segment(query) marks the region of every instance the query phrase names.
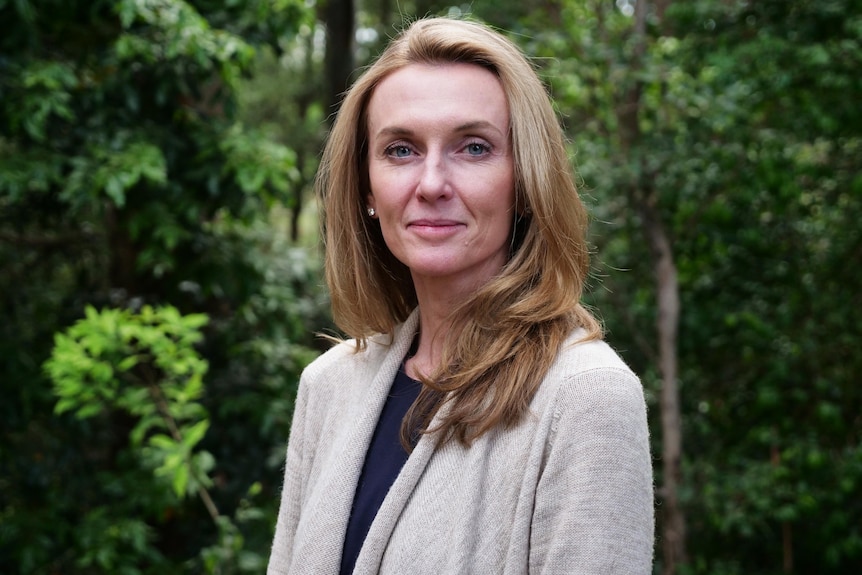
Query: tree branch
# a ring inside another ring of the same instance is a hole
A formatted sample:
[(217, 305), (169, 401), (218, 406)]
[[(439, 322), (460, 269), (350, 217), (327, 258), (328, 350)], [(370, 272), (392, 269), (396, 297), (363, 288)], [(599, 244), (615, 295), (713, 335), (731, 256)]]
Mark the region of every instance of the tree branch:
[[(159, 386), (149, 381), (148, 385), (149, 391), (155, 402), (160, 415), (167, 426), (174, 440), (178, 442), (182, 442), (182, 436), (176, 422), (170, 413), (169, 408)], [(190, 457), (186, 456), (185, 462), (189, 469), (190, 475), (195, 479), (198, 484), (198, 494), (205, 506), (210, 516), (216, 524), (220, 515), (216, 506), (210, 494), (196, 473), (191, 461)]]

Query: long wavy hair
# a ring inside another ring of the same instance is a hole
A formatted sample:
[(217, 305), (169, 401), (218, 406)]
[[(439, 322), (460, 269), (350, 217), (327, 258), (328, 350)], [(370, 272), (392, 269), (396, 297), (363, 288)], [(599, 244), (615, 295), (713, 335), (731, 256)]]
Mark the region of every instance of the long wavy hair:
[[(407, 445), (416, 433), (440, 432), (441, 443), (453, 438), (466, 446), (496, 426), (514, 426), (520, 421), (566, 338), (577, 328), (582, 328), (581, 340), (601, 338), (600, 323), (579, 303), (590, 266), (586, 234), (588, 214), (577, 193), (561, 127), (545, 87), (520, 49), (504, 36), (480, 23), (444, 18), (419, 19), (398, 35), (347, 92), (324, 150), (315, 186), (323, 208), (322, 226), (325, 248), (325, 271), (336, 325), (355, 340), (357, 352), (364, 350), (371, 335), (392, 334), (418, 304), (409, 269), (394, 257), (384, 242), (379, 223), (365, 214), (369, 191), (366, 107), (376, 86), (391, 73), (411, 64), (468, 63), (483, 67), (497, 75), (508, 101), (515, 182), (515, 209), (510, 256), (503, 269), (452, 312), (441, 364), (435, 373), (423, 378), (423, 389), (403, 421), (402, 440)], [(432, 429), (432, 420), (439, 412), (440, 416)]]

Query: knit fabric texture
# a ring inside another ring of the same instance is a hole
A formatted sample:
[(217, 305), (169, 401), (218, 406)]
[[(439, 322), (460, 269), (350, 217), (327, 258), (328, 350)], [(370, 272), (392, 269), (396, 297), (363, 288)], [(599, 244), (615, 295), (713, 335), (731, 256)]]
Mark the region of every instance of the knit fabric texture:
[[(492, 430), (467, 448), (451, 440), (437, 450), (435, 436), (423, 436), (390, 489), (370, 529), (356, 563), (354, 574), (487, 574), (644, 575), (651, 573), (654, 529), (653, 486), (645, 402), (639, 380), (605, 342), (576, 343), (581, 334), (576, 332), (562, 349), (532, 401), (528, 415), (514, 428)], [(368, 446), (393, 379), (418, 327), (415, 312), (395, 333), (393, 340), (380, 336), (357, 354), (352, 343), (337, 345), (309, 365), (302, 375), (287, 452), (282, 498), (268, 570), (268, 575), (336, 575), (351, 505)]]

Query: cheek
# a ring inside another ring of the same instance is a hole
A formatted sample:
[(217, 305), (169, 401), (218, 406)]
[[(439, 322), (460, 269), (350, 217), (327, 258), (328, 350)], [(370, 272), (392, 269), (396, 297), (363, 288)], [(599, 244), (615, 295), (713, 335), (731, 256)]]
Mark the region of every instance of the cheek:
[(390, 253), (398, 260), (404, 263), (405, 252), (404, 239), (400, 235), (398, 226), (391, 215), (378, 215), (378, 221), (384, 244)]
[(370, 189), (369, 200), (374, 203), (369, 204), (379, 211), (386, 209), (387, 205), (392, 204), (393, 191), (396, 185), (392, 178), (380, 170), (369, 169), (369, 185)]
[(377, 178), (371, 186), (371, 192), (374, 202), (373, 206), (381, 220), (387, 219), (393, 221), (400, 220), (412, 196), (409, 179), (399, 176), (389, 175)]
[(515, 202), (514, 181), (513, 177), (500, 176), (497, 180), (494, 187), (496, 192), (488, 196), (487, 203), (488, 209), (495, 213), (495, 218), (500, 227), (510, 228), (513, 224), (514, 202)]

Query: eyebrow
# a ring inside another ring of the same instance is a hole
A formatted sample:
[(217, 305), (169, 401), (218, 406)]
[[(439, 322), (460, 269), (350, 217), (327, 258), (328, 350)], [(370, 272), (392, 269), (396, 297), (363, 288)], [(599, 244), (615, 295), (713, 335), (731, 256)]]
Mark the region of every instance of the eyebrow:
[[(506, 135), (498, 129), (495, 125), (490, 122), (483, 120), (477, 120), (461, 124), (455, 127), (454, 132), (465, 132), (480, 129), (490, 129), (503, 135)], [(414, 130), (398, 126), (386, 126), (378, 131), (376, 135), (389, 136), (413, 136)]]

